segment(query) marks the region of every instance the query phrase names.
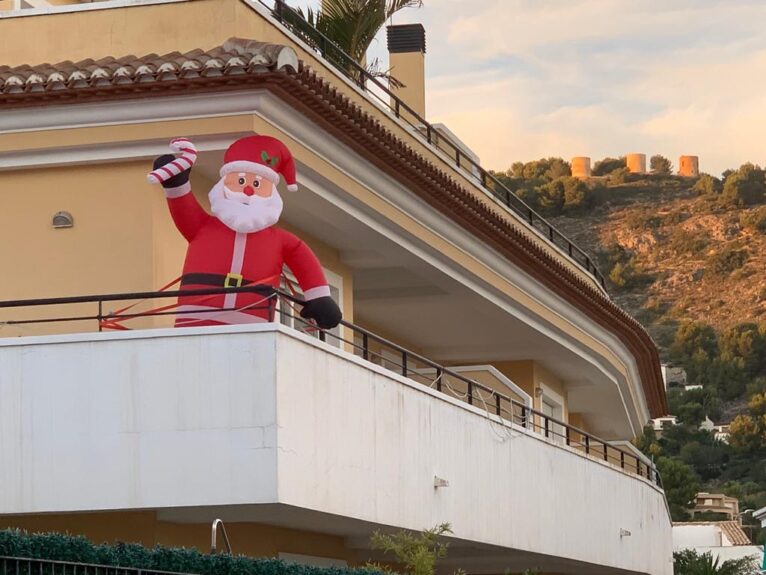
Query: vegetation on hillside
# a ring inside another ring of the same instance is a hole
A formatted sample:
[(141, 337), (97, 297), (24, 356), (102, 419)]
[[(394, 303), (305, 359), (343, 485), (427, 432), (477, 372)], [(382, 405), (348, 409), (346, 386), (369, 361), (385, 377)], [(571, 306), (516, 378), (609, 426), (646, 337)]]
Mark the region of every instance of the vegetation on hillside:
[[(695, 179), (671, 175), (673, 165), (661, 155), (650, 159), (651, 174), (632, 174), (627, 171), (625, 158), (606, 158), (593, 164), (593, 177), (585, 181), (572, 178), (569, 164), (558, 157), (517, 164), (497, 176), (529, 204), (547, 216), (566, 235), (596, 257), (613, 299), (646, 326), (659, 346), (663, 360), (686, 368), (688, 384), (702, 387), (697, 389), (671, 388), (668, 394), (669, 410), (679, 421), (657, 438), (650, 427), (636, 443), (655, 460), (662, 476), (674, 520), (686, 520), (693, 495), (699, 491), (721, 492), (739, 498), (741, 511), (766, 506), (766, 182), (764, 170), (749, 162), (718, 177), (706, 173)], [(699, 428), (706, 417), (717, 423), (732, 423), (729, 444), (716, 440), (713, 432)], [(762, 535), (756, 525), (747, 525), (755, 540), (766, 544), (766, 531)], [(744, 516), (745, 523), (754, 523), (749, 514)]]
[(757, 557), (746, 557), (721, 561), (719, 557), (714, 558), (711, 552), (699, 553), (690, 549), (674, 552), (674, 575), (756, 575), (760, 573)]

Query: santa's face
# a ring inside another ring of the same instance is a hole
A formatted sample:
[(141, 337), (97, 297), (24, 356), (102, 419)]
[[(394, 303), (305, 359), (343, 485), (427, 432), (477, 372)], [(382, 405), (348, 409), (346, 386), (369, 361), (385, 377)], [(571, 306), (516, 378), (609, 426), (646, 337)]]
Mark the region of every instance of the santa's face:
[(211, 189), (209, 196), (212, 213), (229, 228), (240, 233), (254, 233), (267, 228), (277, 223), (281, 214), (283, 206), (282, 200), (273, 182), (256, 174), (244, 172), (227, 174)]
[(270, 197), (274, 189), (274, 184), (270, 181), (257, 174), (245, 172), (227, 174), (224, 178), (224, 193), (226, 198), (237, 201), (244, 204), (250, 204), (250, 198), (256, 196), (266, 198)]

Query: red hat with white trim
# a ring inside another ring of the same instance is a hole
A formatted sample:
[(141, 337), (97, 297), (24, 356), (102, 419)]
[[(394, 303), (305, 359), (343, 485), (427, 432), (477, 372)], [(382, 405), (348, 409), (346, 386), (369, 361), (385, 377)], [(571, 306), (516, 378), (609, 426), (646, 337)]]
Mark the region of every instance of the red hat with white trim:
[(277, 185), (282, 175), (286, 183), (288, 191), (297, 191), (295, 163), (291, 153), (285, 145), (277, 139), (269, 136), (255, 135), (242, 138), (234, 142), (227, 150), (224, 156), (224, 164), (220, 171), (221, 178), (230, 173), (246, 172), (257, 174)]

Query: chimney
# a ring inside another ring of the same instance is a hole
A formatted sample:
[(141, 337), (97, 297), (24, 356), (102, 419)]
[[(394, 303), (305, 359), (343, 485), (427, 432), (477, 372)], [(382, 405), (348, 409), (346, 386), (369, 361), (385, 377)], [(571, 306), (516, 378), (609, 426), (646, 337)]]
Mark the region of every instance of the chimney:
[(405, 86), (401, 88), (392, 88), (392, 92), (401, 100), (417, 113), (421, 118), (425, 118), (424, 56), (426, 51), (425, 36), (425, 30), (421, 24), (409, 24), (405, 25), (387, 26), (387, 39), (389, 55), (390, 74)]

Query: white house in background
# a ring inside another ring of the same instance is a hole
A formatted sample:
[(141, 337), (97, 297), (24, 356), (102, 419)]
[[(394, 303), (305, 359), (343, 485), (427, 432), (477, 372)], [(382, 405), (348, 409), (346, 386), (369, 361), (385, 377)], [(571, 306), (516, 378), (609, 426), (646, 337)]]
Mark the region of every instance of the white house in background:
[(677, 425), (677, 417), (672, 415), (668, 415), (660, 418), (655, 418), (651, 420), (654, 431), (659, 435), (665, 430), (673, 426)]
[(699, 425), (699, 429), (714, 432), (716, 427), (714, 422), (707, 416), (705, 416), (705, 418), (703, 422)]
[(753, 512), (753, 517), (761, 523), (761, 526), (766, 528), (766, 507), (763, 507)]
[(716, 425), (713, 430), (716, 440), (721, 441), (725, 443), (729, 443), (730, 429), (729, 424), (723, 424), (721, 425)]
[(692, 549), (699, 553), (710, 553), (721, 561), (746, 557), (752, 557), (754, 563), (760, 566), (763, 560), (763, 546), (752, 544), (749, 538), (737, 521), (722, 521), (720, 522), (702, 522), (674, 523), (672, 529), (674, 553), (685, 549)]
[(686, 373), (684, 368), (679, 366), (675, 366), (671, 364), (661, 364), (661, 371), (666, 390), (671, 386), (676, 385), (686, 385), (687, 379)]

